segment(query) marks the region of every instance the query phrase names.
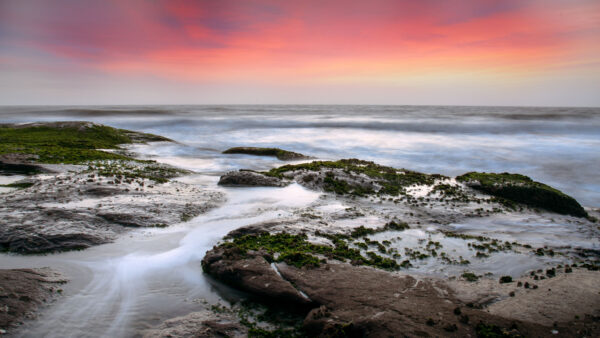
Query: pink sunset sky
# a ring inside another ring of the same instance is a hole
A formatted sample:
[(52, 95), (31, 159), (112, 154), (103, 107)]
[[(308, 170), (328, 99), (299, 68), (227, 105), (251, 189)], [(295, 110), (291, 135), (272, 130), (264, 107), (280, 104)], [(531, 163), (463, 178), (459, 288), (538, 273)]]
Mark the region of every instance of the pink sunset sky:
[(0, 0), (0, 104), (265, 104), (269, 103), (310, 104), (402, 104), (600, 106), (600, 1), (510, 0), (337, 1), (220, 1), (18, 0)]

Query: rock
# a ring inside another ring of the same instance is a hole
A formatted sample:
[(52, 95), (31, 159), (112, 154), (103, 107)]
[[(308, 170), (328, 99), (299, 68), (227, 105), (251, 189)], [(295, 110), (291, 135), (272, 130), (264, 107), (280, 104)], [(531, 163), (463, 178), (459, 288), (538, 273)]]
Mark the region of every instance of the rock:
[(479, 190), (488, 194), (515, 202), (520, 203), (558, 213), (580, 217), (587, 217), (588, 215), (581, 205), (573, 198), (556, 189), (542, 183), (534, 181), (530, 178), (524, 175), (504, 173), (499, 174), (489, 173), (472, 172), (459, 176), (456, 179), (475, 189)]
[(13, 236), (6, 232), (0, 233), (0, 251), (6, 251), (27, 254), (35, 254), (59, 251), (78, 250), (85, 249), (91, 246), (107, 243), (107, 238), (98, 237), (84, 233), (74, 233), (50, 235), (41, 236), (36, 234), (28, 234), (21, 232), (19, 235)]
[(3, 334), (10, 330), (15, 324), (19, 323), (32, 316), (39, 307), (46, 302), (53, 299), (58, 296), (59, 292), (53, 292), (59, 285), (68, 282), (61, 275), (47, 268), (40, 269), (22, 269), (0, 270), (0, 330)]
[(333, 192), (340, 195), (351, 195), (362, 196), (375, 194), (398, 195), (410, 186), (419, 185), (432, 185), (438, 180), (447, 178), (436, 174), (431, 175), (408, 170), (379, 165), (373, 162), (356, 159), (344, 159), (336, 161), (317, 161), (292, 165), (286, 165), (272, 169), (266, 174), (270, 176), (291, 179), (311, 189)]
[(257, 172), (245, 170), (241, 170), (239, 171), (235, 171), (229, 172), (222, 176), (221, 177), (218, 183), (219, 185), (234, 186), (261, 186), (282, 187), (291, 183), (275, 177), (267, 176), (263, 174)]
[(312, 301), (304, 296), (289, 282), (283, 279), (279, 273), (270, 265), (260, 252), (252, 252), (242, 255), (233, 248), (224, 248), (222, 247), (209, 251), (202, 261), (203, 270), (220, 281), (243, 290), (262, 297), (269, 302), (287, 306), (293, 306), (299, 308), (304, 308), (311, 305)]
[[(281, 263), (275, 264), (278, 274), (258, 251), (242, 254), (232, 247), (226, 248), (220, 246), (208, 252), (202, 263), (205, 272), (227, 284), (255, 295), (264, 300), (291, 309), (307, 309), (303, 327), (310, 336), (358, 336), (381, 337), (394, 336), (400, 333), (410, 336), (476, 336), (476, 324), (483, 322), (496, 327), (509, 328), (512, 322), (517, 322), (519, 333), (526, 335), (538, 335), (548, 329), (537, 324), (514, 321), (491, 315), (482, 310), (466, 308), (460, 313), (470, 318), (470, 325), (455, 315), (454, 310), (461, 304), (441, 281), (419, 279), (409, 276), (401, 276), (370, 268), (353, 266), (345, 263), (329, 263), (313, 269), (297, 268)], [(433, 326), (427, 324), (430, 319), (437, 324)]]
[(247, 337), (248, 333), (246, 328), (238, 323), (236, 318), (228, 314), (217, 314), (206, 310), (204, 311), (194, 312), (187, 315), (170, 319), (165, 321), (157, 328), (143, 332), (143, 337), (149, 338), (162, 337), (203, 338), (222, 337)]
[(224, 195), (220, 192), (205, 190), (180, 182), (171, 182), (160, 184), (148, 179), (139, 178), (135, 180), (116, 182), (114, 177), (101, 177), (96, 174), (82, 172), (80, 173), (62, 173), (43, 179), (32, 177), (34, 185), (28, 188), (0, 194), (0, 251), (6, 251), (29, 254), (85, 249), (91, 246), (110, 242), (132, 227), (161, 227), (187, 220), (215, 207), (224, 201)]
[(245, 154), (259, 156), (273, 156), (280, 160), (297, 160), (309, 158), (302, 154), (285, 150), (278, 148), (247, 147), (235, 147), (223, 151), (223, 154)]

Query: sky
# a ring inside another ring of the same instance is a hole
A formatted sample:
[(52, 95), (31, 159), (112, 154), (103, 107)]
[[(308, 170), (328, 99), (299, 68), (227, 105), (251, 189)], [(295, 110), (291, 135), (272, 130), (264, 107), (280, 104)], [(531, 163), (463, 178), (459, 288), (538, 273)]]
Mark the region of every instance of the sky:
[(74, 104), (408, 104), (429, 105), (600, 106), (600, 0), (479, 0), (475, 1), (437, 0), (402, 1), (398, 0), (241, 1), (81, 0), (0, 0), (0, 105)]

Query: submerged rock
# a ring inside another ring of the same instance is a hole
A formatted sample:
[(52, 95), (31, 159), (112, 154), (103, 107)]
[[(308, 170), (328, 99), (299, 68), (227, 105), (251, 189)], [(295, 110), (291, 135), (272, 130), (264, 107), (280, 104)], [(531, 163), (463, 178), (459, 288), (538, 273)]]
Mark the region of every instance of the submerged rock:
[(234, 186), (261, 186), (282, 187), (291, 183), (289, 181), (285, 181), (279, 178), (275, 177), (268, 176), (261, 173), (256, 172), (247, 170), (242, 170), (238, 171), (232, 171), (227, 173), (221, 177), (218, 183), (219, 185)]
[(534, 181), (530, 178), (524, 175), (504, 173), (499, 174), (491, 173), (470, 172), (455, 178), (460, 181), (471, 187), (491, 195), (496, 196), (512, 201), (543, 209), (561, 214), (565, 214), (580, 217), (586, 217), (587, 213), (579, 203), (573, 198), (556, 189), (542, 183)]
[(309, 158), (302, 154), (285, 150), (278, 148), (249, 147), (235, 147), (223, 151), (223, 154), (245, 154), (259, 156), (273, 156), (280, 160), (297, 160)]

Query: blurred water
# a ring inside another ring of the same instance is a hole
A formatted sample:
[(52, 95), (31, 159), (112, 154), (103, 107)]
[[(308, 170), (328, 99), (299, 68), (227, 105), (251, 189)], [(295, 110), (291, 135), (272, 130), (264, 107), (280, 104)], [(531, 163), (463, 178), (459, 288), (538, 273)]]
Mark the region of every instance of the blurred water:
[(357, 158), (375, 161), (382, 164), (432, 173), (456, 175), (469, 171), (518, 172), (551, 185), (573, 196), (586, 206), (600, 207), (600, 154), (600, 108), (478, 107), (410, 106), (314, 106), (242, 105), (238, 106), (161, 106), (65, 107), (0, 107), (0, 122), (15, 122), (73, 120), (87, 120), (118, 127), (160, 134), (181, 142), (178, 146), (170, 144), (143, 150), (170, 163), (205, 173), (219, 174), (228, 170), (240, 168), (264, 169), (280, 164), (269, 159), (239, 155), (220, 155), (221, 151), (234, 146), (270, 146), (279, 147), (324, 159)]

